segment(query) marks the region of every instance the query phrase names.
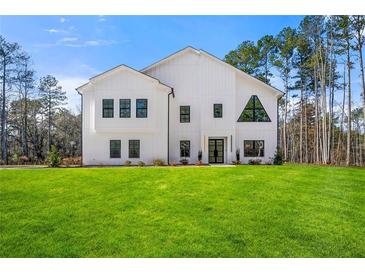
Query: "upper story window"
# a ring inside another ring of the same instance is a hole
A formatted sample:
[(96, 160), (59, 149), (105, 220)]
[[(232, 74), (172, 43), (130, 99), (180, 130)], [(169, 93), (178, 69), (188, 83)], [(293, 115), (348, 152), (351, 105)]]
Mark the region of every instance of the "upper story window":
[(180, 123), (190, 123), (190, 106), (180, 106)]
[(147, 99), (136, 99), (136, 117), (139, 118), (147, 118), (147, 111), (148, 113), (147, 106)]
[(244, 140), (244, 157), (264, 157), (264, 141), (262, 140)]
[(248, 102), (241, 114), (237, 122), (271, 122), (271, 121), (266, 111), (260, 101), (256, 95), (253, 95)]
[(214, 104), (213, 107), (214, 118), (222, 118), (223, 114), (223, 109), (222, 104)]
[(114, 116), (114, 100), (112, 99), (103, 99), (102, 102), (102, 106), (103, 108), (102, 113), (102, 117), (105, 118), (113, 118)]
[(119, 140), (110, 140), (110, 158), (121, 158), (121, 141)]
[(140, 156), (140, 140), (129, 140), (129, 158), (139, 158)]
[(120, 99), (120, 118), (130, 118), (131, 116), (131, 100), (129, 99)]
[(182, 140), (184, 141), (180, 141), (180, 157), (190, 157), (190, 141), (186, 140)]

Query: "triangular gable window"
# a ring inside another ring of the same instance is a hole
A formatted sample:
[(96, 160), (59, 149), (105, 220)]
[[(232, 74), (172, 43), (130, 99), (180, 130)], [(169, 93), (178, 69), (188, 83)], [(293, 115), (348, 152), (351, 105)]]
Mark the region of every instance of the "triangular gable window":
[(237, 122), (271, 122), (271, 121), (268, 115), (260, 101), (256, 95), (252, 95), (246, 106), (242, 112)]

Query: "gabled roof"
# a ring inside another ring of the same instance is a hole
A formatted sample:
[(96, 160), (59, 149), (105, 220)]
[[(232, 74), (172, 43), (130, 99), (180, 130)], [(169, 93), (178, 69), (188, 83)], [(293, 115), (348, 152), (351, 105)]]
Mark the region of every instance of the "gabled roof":
[(215, 56), (201, 49), (197, 49), (190, 46), (188, 46), (156, 62), (141, 70), (142, 73), (146, 73), (150, 69), (160, 65), (186, 52), (190, 51), (194, 52), (198, 54), (202, 54), (224, 65), (229, 67), (239, 74), (240, 75), (247, 77), (269, 88), (275, 92), (280, 94), (281, 96), (285, 93), (278, 89), (272, 86), (267, 84), (243, 71), (238, 69), (235, 67), (227, 63)]
[(86, 87), (91, 84), (95, 81), (107, 76), (118, 71), (127, 70), (134, 73), (139, 75), (139, 76), (150, 80), (153, 81), (158, 84), (168, 88), (171, 89), (173, 88), (159, 81), (159, 80), (153, 77), (143, 73), (128, 66), (124, 64), (122, 64), (115, 67), (104, 72), (94, 76), (89, 79), (89, 82), (82, 85), (76, 88), (76, 90), (80, 93), (82, 93), (82, 90)]

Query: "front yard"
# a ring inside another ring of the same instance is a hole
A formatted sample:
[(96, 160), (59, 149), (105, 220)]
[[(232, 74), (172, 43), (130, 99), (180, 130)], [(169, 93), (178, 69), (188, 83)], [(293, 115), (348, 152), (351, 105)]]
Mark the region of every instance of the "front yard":
[(365, 257), (365, 169), (355, 168), (325, 167), (288, 165), (281, 166), (200, 167), (126, 168), (93, 168), (18, 170), (0, 170), (0, 257)]

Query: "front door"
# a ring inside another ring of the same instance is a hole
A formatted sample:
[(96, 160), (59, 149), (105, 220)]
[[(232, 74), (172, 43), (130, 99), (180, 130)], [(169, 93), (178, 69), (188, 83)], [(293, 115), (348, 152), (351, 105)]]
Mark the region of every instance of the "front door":
[(224, 139), (209, 139), (209, 163), (224, 163)]

